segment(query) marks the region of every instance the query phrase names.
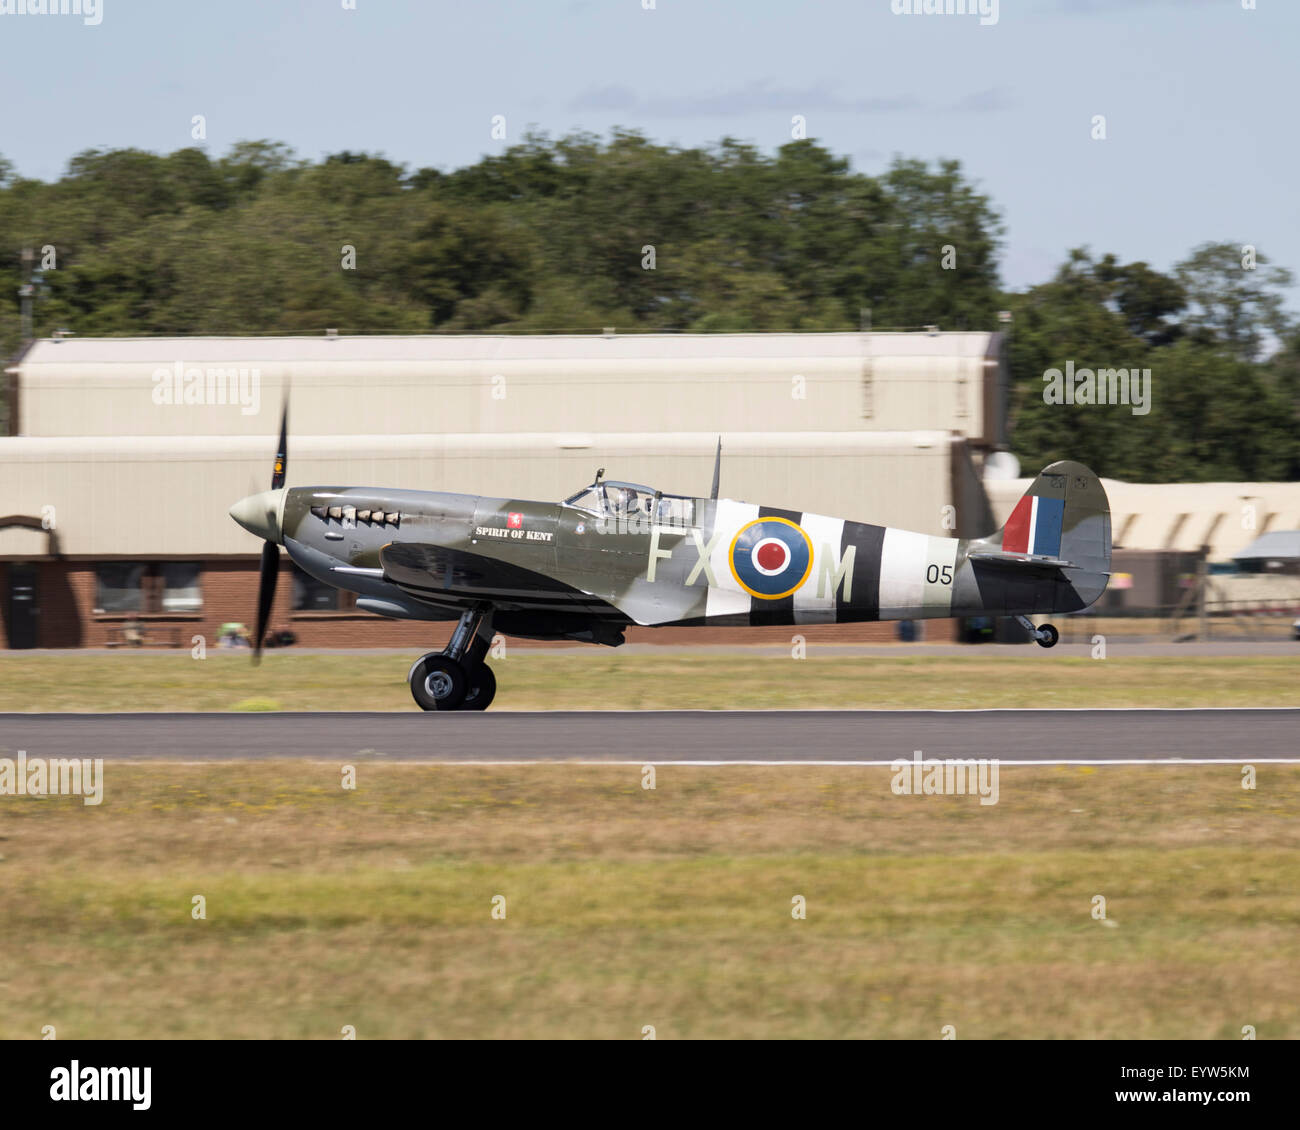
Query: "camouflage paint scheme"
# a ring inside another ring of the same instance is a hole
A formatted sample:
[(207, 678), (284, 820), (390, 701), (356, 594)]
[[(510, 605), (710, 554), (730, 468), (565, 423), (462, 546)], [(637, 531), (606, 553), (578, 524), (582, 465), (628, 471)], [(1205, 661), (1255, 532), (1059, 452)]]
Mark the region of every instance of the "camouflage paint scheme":
[(630, 483), (598, 482), (564, 503), (495, 499), (448, 493), (342, 487), (287, 487), (258, 496), (271, 540), (281, 541), (297, 565), (322, 582), (358, 593), (358, 608), (398, 618), (454, 620), (467, 610), (491, 611), (493, 628), (507, 635), (620, 644), (626, 625), (789, 625), (981, 615), (1000, 616), (1079, 611), (1099, 599), (1109, 579), (1111, 535), (1107, 497), (1096, 475), (1081, 464), (1062, 460), (1039, 474), (1003, 529), (983, 539), (955, 539), (728, 500), (662, 494)]

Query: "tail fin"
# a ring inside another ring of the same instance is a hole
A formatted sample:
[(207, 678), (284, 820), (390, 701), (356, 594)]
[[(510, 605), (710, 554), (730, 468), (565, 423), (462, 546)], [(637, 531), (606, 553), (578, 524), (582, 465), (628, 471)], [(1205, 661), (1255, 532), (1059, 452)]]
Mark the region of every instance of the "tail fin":
[(1015, 562), (1036, 570), (1050, 570), (1059, 578), (1049, 611), (1074, 611), (1093, 604), (1105, 590), (1110, 574), (1111, 529), (1108, 499), (1097, 475), (1080, 463), (1061, 460), (1044, 469), (1017, 503), (1004, 527), (971, 552), (972, 558), (1009, 564)]

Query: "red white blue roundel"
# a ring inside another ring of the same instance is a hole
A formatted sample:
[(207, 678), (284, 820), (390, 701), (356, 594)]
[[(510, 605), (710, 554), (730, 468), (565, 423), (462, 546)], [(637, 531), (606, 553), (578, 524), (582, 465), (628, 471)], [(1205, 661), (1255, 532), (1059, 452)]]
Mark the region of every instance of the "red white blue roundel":
[(761, 599), (773, 600), (789, 596), (803, 584), (811, 572), (813, 552), (809, 537), (798, 525), (784, 518), (769, 517), (753, 521), (742, 527), (733, 540), (729, 552), (729, 563), (734, 580), (748, 593)]

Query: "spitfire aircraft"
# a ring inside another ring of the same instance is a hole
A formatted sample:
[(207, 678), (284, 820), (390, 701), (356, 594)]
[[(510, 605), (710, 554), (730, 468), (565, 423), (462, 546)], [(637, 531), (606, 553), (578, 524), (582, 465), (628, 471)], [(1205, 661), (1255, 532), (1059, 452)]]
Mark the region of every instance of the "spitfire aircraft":
[(484, 710), (495, 696), (495, 676), (484, 660), (495, 630), (513, 637), (620, 645), (628, 626), (791, 625), (967, 616), (1015, 617), (1043, 647), (1053, 647), (1060, 635), (1050, 623), (1035, 628), (1028, 615), (1082, 610), (1100, 598), (1110, 578), (1111, 532), (1108, 499), (1096, 474), (1077, 462), (1053, 462), (1034, 480), (1002, 529), (982, 539), (950, 538), (718, 498), (718, 460), (710, 497), (673, 494), (642, 485), (605, 479), (603, 473), (561, 503), (481, 497), (464, 494), (348, 486), (286, 487), (287, 415), (283, 419), (271, 489), (236, 502), (229, 514), (263, 541), (254, 655), (259, 655), (271, 611), (281, 544), (299, 567), (321, 582), (357, 593), (357, 608), (395, 618), (457, 622), (446, 648), (419, 657), (407, 676), (413, 697), (423, 710)]

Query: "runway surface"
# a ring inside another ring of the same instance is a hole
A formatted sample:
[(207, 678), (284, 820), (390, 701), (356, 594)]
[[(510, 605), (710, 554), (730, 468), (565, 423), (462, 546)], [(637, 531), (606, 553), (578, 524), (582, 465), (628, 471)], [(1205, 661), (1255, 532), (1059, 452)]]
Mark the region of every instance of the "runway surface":
[(32, 757), (102, 757), (106, 759), (194, 761), (281, 757), (327, 759), (373, 756), (403, 760), (473, 762), (589, 760), (619, 762), (887, 763), (921, 750), (926, 757), (998, 758), (1005, 762), (1258, 761), (1300, 759), (1300, 709), (1183, 710), (799, 711), (400, 713), (248, 713), (0, 714), (0, 756), (12, 757), (20, 749)]

